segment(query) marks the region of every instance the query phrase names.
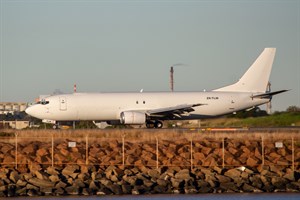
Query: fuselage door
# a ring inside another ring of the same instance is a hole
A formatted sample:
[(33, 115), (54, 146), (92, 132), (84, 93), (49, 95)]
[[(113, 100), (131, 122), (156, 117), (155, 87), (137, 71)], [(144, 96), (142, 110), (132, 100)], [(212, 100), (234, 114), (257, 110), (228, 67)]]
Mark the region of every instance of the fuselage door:
[(62, 111), (66, 111), (67, 109), (67, 102), (66, 97), (62, 96), (64, 97), (59, 97), (60, 110)]

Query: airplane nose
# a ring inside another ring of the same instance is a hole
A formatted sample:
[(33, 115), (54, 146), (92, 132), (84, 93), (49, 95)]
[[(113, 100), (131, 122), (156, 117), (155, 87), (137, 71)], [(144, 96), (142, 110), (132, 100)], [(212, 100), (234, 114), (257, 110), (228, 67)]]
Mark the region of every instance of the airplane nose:
[(36, 106), (34, 105), (32, 106), (31, 106), (26, 109), (25, 110), (26, 113), (31, 116), (36, 117), (37, 117), (38, 113), (39, 113)]
[(29, 107), (25, 109), (25, 111), (28, 115), (32, 115), (32, 107)]

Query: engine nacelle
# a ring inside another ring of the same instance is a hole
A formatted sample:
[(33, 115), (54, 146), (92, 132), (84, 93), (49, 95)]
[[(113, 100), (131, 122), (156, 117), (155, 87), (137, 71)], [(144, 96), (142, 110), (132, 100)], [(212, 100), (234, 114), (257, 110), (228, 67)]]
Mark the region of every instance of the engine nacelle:
[(120, 120), (122, 124), (144, 124), (146, 121), (146, 115), (145, 113), (130, 111), (125, 111), (120, 114)]

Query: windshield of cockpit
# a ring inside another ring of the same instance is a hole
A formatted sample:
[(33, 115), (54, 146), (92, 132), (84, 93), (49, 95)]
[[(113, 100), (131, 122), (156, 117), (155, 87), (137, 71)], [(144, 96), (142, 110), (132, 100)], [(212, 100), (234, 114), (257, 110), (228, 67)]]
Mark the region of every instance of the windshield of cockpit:
[(35, 104), (39, 104), (44, 105), (49, 104), (49, 101), (44, 99), (42, 99)]

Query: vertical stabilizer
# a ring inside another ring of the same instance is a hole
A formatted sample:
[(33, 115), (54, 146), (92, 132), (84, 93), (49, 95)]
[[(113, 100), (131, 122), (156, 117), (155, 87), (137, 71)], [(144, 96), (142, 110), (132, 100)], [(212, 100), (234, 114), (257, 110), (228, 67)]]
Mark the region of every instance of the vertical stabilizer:
[(246, 72), (240, 79), (239, 81), (234, 84), (220, 88), (213, 91), (217, 91), (250, 92), (265, 92), (268, 84), (272, 66), (276, 51), (276, 48), (265, 48), (264, 50), (256, 60)]

